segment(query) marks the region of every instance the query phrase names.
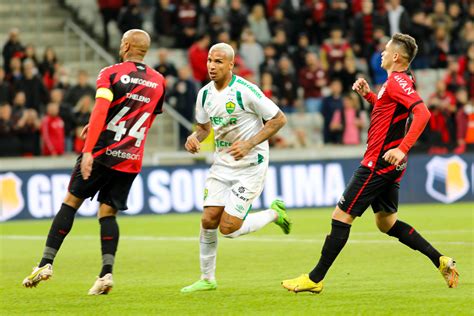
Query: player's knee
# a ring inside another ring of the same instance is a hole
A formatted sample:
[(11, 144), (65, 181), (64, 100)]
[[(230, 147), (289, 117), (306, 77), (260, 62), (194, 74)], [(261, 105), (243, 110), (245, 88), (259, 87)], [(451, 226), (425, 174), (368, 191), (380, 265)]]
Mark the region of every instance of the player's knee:
[(201, 219), (201, 224), (202, 228), (207, 229), (216, 229), (218, 225), (218, 220), (215, 219), (211, 217), (205, 216), (204, 215)]

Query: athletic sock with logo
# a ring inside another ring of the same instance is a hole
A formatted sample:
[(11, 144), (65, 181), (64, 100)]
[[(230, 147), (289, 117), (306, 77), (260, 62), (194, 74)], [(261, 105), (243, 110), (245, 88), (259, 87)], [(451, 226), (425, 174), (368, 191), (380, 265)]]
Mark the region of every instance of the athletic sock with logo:
[(217, 229), (207, 229), (201, 228), (200, 239), (200, 261), (201, 275), (201, 279), (210, 280), (215, 280), (216, 259), (217, 251), (217, 240), (218, 242), (217, 233)]
[(333, 219), (331, 233), (327, 236), (324, 244), (322, 249), (321, 256), (318, 263), (314, 269), (309, 273), (309, 277), (312, 281), (317, 283), (324, 279), (327, 272), (345, 245), (349, 237), (351, 225), (342, 222), (337, 220)]
[(397, 220), (390, 230), (386, 233), (390, 236), (398, 238), (400, 242), (415, 250), (417, 250), (426, 255), (433, 263), (438, 269), (439, 265), (439, 259), (442, 255), (411, 226), (399, 220)]
[(259, 230), (270, 223), (275, 221), (278, 216), (275, 210), (271, 209), (266, 210), (262, 211), (251, 214), (248, 215), (243, 222), (241, 227), (236, 231), (230, 234), (224, 235), (224, 237), (230, 238), (234, 238), (254, 232)]
[(107, 216), (99, 219), (100, 227), (101, 227), (100, 234), (101, 239), (102, 261), (103, 265), (99, 277), (102, 277), (108, 273), (112, 273), (112, 270), (119, 239), (119, 228), (115, 216)]
[(43, 254), (43, 256), (39, 264), (39, 268), (47, 264), (52, 264), (56, 255), (62, 244), (65, 238), (71, 229), (73, 224), (76, 212), (76, 209), (68, 205), (63, 203), (59, 211), (54, 218), (46, 241), (46, 245)]

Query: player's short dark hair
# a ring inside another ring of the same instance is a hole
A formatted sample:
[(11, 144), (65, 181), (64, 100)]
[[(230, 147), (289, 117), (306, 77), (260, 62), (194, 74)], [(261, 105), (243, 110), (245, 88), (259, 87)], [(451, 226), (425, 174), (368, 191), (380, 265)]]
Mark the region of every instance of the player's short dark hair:
[(409, 35), (400, 33), (397, 33), (392, 36), (392, 42), (402, 48), (403, 52), (401, 55), (410, 63), (414, 58), (416, 55), (418, 51), (418, 47), (414, 38)]

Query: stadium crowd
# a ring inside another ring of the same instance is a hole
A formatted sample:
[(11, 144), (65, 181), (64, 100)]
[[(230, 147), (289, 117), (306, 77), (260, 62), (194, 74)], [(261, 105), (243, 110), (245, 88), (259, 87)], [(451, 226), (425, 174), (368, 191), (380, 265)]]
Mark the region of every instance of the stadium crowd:
[[(319, 142), (348, 145), (361, 143), (371, 108), (351, 90), (352, 83), (360, 76), (370, 79), (374, 91), (386, 81), (386, 73), (380, 66), (381, 54), (390, 36), (397, 32), (410, 34), (417, 40), (419, 52), (412, 64), (412, 70), (437, 69), (442, 75), (436, 84), (433, 94), (425, 101), (432, 115), (424, 133), (416, 147), (418, 151), (440, 154), (450, 152), (461, 153), (474, 148), (474, 2), (466, 0), (453, 1), (435, 0), (402, 1), (398, 0), (266, 0), (243, 1), (239, 0), (194, 1), (190, 0), (98, 0), (98, 6), (104, 22), (103, 45), (109, 47), (108, 23), (115, 22), (121, 31), (153, 25), (155, 46), (162, 48), (159, 52), (159, 63), (154, 67), (168, 79), (167, 99), (189, 121), (194, 121), (193, 113), (197, 89), (208, 81), (206, 65), (208, 50), (211, 44), (218, 42), (230, 43), (237, 53), (233, 72), (259, 85), (266, 96), (273, 99), (290, 118), (290, 128), (271, 141), (274, 147), (304, 146)], [(0, 156), (60, 155), (66, 151), (80, 151), (83, 144), (77, 133), (87, 123), (93, 103), (94, 87), (90, 85), (88, 74), (80, 70), (76, 85), (71, 85), (66, 68), (57, 59), (53, 47), (46, 48), (42, 59), (37, 58), (34, 45), (23, 45), (17, 30), (12, 30), (3, 48), (3, 67), (0, 71)], [(168, 59), (167, 48), (187, 50), (188, 66), (177, 69)], [(188, 132), (182, 128), (180, 137), (183, 142)]]

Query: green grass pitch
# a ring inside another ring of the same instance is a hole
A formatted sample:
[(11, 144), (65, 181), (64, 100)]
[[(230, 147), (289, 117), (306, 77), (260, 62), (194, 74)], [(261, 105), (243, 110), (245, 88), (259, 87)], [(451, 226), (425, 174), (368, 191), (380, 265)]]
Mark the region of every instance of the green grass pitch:
[(461, 203), (452, 205), (401, 205), (400, 218), (414, 226), (419, 232), (444, 254), (454, 257), (457, 261), (460, 277), (459, 288), (449, 289), (439, 273), (427, 258), (401, 244), (396, 240), (378, 232), (370, 210), (353, 225), (349, 242), (326, 277), (324, 291), (319, 295), (307, 293), (292, 294), (281, 287), (280, 281), (309, 272), (317, 261), (324, 238), (330, 228), (330, 209), (288, 211), (294, 223), (291, 235), (283, 235), (276, 225), (269, 225), (259, 232), (233, 240), (228, 240), (220, 237), (217, 262), (218, 291), (181, 294), (179, 289), (197, 280), (199, 276), (198, 239), (200, 214), (127, 217), (118, 217), (121, 235), (114, 272), (115, 287), (109, 295), (90, 297), (87, 293), (100, 269), (99, 226), (96, 219), (77, 219), (55, 262), (53, 278), (32, 289), (22, 288), (21, 282), (39, 260), (51, 221), (19, 221), (0, 224), (0, 274), (0, 315), (267, 315), (474, 315), (474, 203)]

